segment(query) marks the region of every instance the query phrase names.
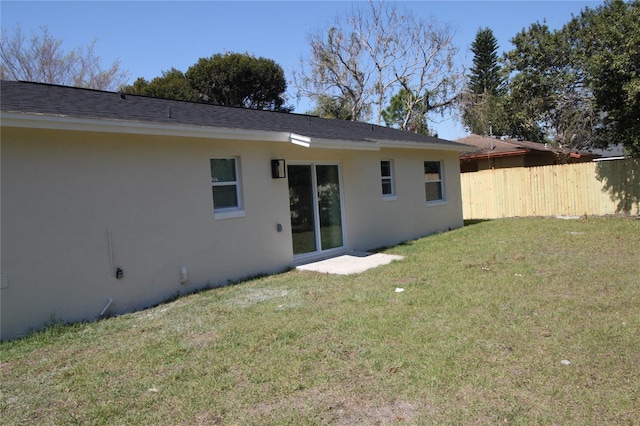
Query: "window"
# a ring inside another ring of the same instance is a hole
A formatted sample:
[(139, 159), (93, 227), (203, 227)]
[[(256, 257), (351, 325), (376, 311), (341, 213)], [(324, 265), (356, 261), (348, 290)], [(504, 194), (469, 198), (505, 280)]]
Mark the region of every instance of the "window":
[(395, 195), (395, 191), (393, 179), (393, 164), (391, 160), (383, 160), (380, 162), (381, 172), (381, 178), (382, 192), (383, 198), (390, 198)]
[(445, 201), (443, 182), (442, 163), (439, 161), (425, 161), (424, 164), (425, 181), (426, 201), (428, 203), (440, 201)]
[(238, 160), (235, 158), (210, 159), (214, 211), (216, 218), (233, 217), (239, 216), (237, 213), (242, 211), (240, 185), (238, 169)]

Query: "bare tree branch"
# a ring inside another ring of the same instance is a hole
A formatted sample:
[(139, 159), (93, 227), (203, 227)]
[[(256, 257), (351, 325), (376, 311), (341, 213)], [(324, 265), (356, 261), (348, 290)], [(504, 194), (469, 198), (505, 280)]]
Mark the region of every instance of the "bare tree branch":
[(8, 80), (21, 80), (91, 88), (103, 90), (115, 89), (126, 83), (128, 76), (126, 71), (121, 70), (119, 60), (115, 60), (108, 69), (101, 68), (101, 58), (95, 54), (94, 50), (97, 40), (93, 40), (88, 47), (78, 47), (68, 52), (62, 48), (62, 40), (56, 39), (50, 34), (46, 26), (40, 28), (41, 34), (33, 34), (28, 41), (18, 25), (10, 38), (6, 30), (2, 29), (0, 48), (0, 78)]
[(400, 127), (406, 129), (415, 114), (427, 115), (430, 111), (440, 112), (451, 106), (459, 90), (462, 74), (454, 65), (453, 58), (457, 51), (453, 44), (453, 31), (447, 26), (442, 26), (433, 21), (426, 22), (415, 18), (412, 14), (399, 11), (394, 4), (370, 1), (366, 7), (358, 7), (336, 20), (335, 25), (325, 32), (319, 31), (310, 36), (311, 57), (301, 61), (299, 70), (294, 71), (294, 85), (298, 90), (298, 95), (317, 99), (343, 97), (352, 110), (351, 119), (358, 121), (365, 121), (370, 110), (374, 113), (374, 121), (380, 124), (385, 106), (399, 90), (404, 89), (412, 95), (401, 97), (407, 102), (405, 111), (407, 115)]

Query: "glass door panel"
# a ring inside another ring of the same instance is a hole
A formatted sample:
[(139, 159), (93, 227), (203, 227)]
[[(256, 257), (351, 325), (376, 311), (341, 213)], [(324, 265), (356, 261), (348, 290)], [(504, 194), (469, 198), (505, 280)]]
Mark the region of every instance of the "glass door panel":
[(339, 179), (339, 171), (337, 165), (316, 165), (317, 192), (318, 196), (318, 211), (320, 234), (321, 250), (325, 250), (343, 246), (341, 205)]
[(292, 229), (293, 251), (294, 255), (309, 253), (317, 251), (316, 235), (315, 204), (313, 189), (312, 169), (310, 165), (287, 165), (287, 171), (289, 187), (290, 209), (291, 225)]

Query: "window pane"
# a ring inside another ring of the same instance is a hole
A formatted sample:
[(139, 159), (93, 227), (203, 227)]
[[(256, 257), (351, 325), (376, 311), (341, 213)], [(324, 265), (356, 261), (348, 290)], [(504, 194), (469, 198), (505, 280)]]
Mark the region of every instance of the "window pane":
[(442, 200), (442, 188), (440, 182), (425, 182), (426, 196), (426, 201)]
[(287, 172), (289, 187), (290, 216), (291, 220), (293, 249), (294, 255), (313, 252), (317, 250), (315, 226), (315, 218), (313, 182), (311, 166), (307, 165), (287, 165)]
[(236, 176), (235, 159), (211, 159), (211, 170), (212, 182), (236, 182)]
[(384, 177), (390, 177), (391, 175), (391, 162), (389, 161), (381, 161), (381, 176)]
[(391, 195), (392, 193), (392, 189), (391, 180), (389, 179), (382, 179), (382, 194), (385, 195)]
[(440, 162), (436, 161), (437, 162), (429, 161), (425, 161), (424, 164), (425, 180), (440, 180), (441, 178)]
[(227, 208), (234, 208), (238, 207), (238, 201), (237, 194), (236, 185), (222, 185), (218, 186), (213, 186), (213, 196), (214, 210), (217, 210)]
[(318, 201), (318, 205), (321, 239), (321, 250), (339, 247), (343, 246), (342, 234), (341, 211), (341, 207), (338, 166), (330, 165), (317, 165), (316, 169)]

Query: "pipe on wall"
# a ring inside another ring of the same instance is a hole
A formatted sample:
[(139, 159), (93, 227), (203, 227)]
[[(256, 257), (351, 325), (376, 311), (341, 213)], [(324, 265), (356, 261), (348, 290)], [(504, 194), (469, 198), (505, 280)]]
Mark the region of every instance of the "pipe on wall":
[(106, 312), (107, 310), (111, 305), (113, 301), (113, 298), (110, 298), (105, 306), (99, 315), (99, 316), (103, 316)]

